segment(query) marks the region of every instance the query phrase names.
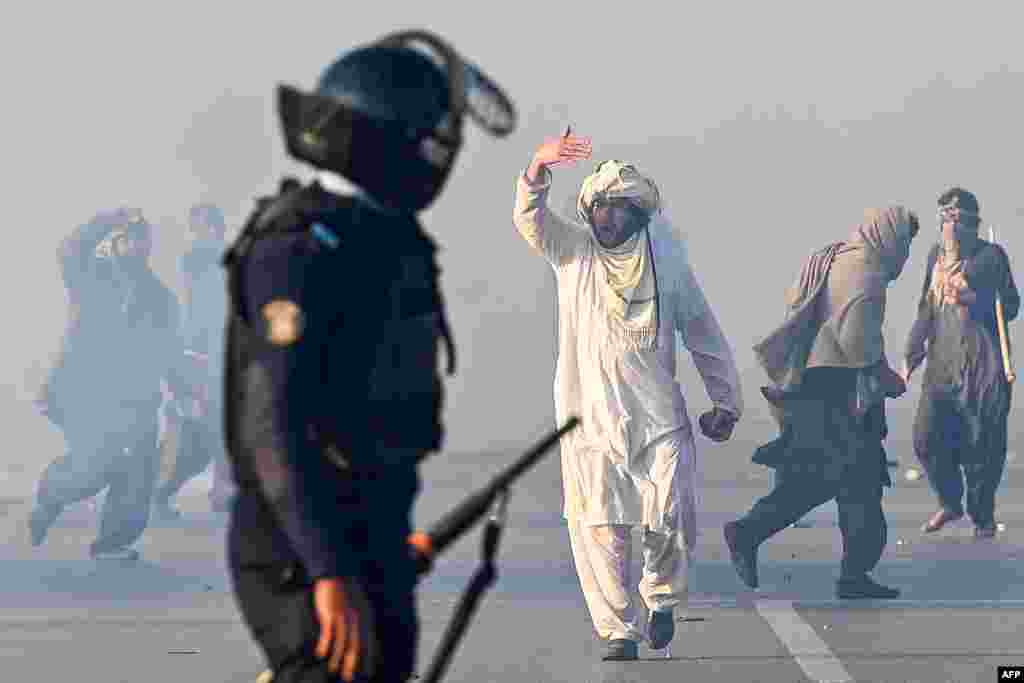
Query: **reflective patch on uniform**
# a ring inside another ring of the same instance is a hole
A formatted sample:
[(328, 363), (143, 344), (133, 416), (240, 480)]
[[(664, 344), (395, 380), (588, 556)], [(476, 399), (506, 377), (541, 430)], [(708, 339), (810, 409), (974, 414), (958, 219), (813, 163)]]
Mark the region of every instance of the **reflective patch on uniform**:
[(302, 309), (294, 301), (283, 299), (275, 299), (264, 305), (261, 310), (266, 326), (266, 340), (276, 346), (287, 346), (293, 344), (301, 338), (304, 329), (305, 321)]
[(339, 238), (335, 232), (329, 228), (318, 222), (311, 225), (311, 231), (318, 240), (333, 249), (337, 248), (340, 242)]

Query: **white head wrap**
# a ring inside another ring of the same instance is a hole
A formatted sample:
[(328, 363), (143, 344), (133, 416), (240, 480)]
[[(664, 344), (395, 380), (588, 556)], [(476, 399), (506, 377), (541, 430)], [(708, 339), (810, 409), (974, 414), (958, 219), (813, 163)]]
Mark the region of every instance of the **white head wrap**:
[(601, 163), (590, 176), (583, 181), (577, 200), (577, 214), (584, 223), (590, 224), (590, 214), (595, 198), (602, 197), (609, 199), (627, 199), (651, 215), (661, 210), (661, 199), (659, 190), (653, 180), (639, 172), (635, 166), (613, 159)]
[[(606, 306), (612, 318), (612, 324), (619, 328), (626, 343), (635, 348), (651, 349), (656, 347), (659, 321), (658, 286), (648, 232), (644, 230), (634, 235), (617, 247), (606, 248), (596, 242), (596, 254), (604, 269), (603, 285)], [(600, 197), (610, 200), (626, 199), (651, 216), (661, 210), (660, 194), (654, 181), (644, 176), (632, 165), (616, 160), (610, 160), (601, 163), (583, 182), (577, 201), (577, 214), (584, 223), (590, 224), (591, 210), (596, 199)]]

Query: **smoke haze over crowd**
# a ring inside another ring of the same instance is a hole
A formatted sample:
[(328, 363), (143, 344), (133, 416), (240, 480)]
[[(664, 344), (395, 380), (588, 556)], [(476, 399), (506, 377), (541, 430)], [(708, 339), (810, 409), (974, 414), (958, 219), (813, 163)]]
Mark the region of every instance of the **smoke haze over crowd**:
[[(1017, 35), (1024, 11), (1007, 3), (738, 3), (629, 6), (586, 3), (339, 3), (99, 3), (63, 6), (25, 5), (1, 42), (5, 74), (8, 262), (0, 277), (12, 309), (0, 369), (7, 391), (4, 423), (16, 446), (7, 458), (33, 475), (59, 449), (60, 437), (27, 404), (52, 360), (66, 316), (55, 252), (59, 240), (98, 211), (123, 204), (141, 207), (156, 227), (153, 266), (176, 291), (188, 207), (201, 200), (222, 206), (233, 234), (258, 196), (273, 190), (283, 173), (309, 177), (309, 171), (285, 157), (272, 96), (279, 81), (312, 88), (321, 70), (342, 52), (399, 28), (423, 27), (438, 32), (500, 84), (520, 109), (520, 128), (506, 140), (492, 140), (467, 121), (467, 142), (446, 191), (422, 218), (442, 247), (443, 280), (462, 365), (447, 387), (448, 448), (489, 451), (525, 442), (551, 425), (555, 337), (554, 281), (547, 265), (518, 237), (511, 220), (515, 176), (526, 166), (537, 144), (571, 123), (575, 132), (593, 138), (595, 159), (626, 159), (657, 179), (671, 220), (687, 234), (693, 266), (737, 354), (750, 413), (763, 413), (751, 346), (783, 316), (782, 295), (809, 251), (848, 235), (866, 207), (900, 201), (920, 214), (923, 226), (901, 280), (894, 283), (886, 316), (889, 360), (896, 364), (920, 293), (926, 250), (935, 235), (935, 200), (950, 185), (963, 185), (978, 195), (985, 224), (995, 225), (1013, 260), (1024, 242), (1018, 235), (1024, 207), (1017, 188), (1024, 103), (1024, 49)], [(554, 205), (564, 208), (594, 164), (555, 171)], [(682, 362), (692, 417), (707, 405), (701, 385)], [(899, 402), (892, 437), (906, 440), (915, 398)], [(764, 428), (740, 424), (738, 437)]]

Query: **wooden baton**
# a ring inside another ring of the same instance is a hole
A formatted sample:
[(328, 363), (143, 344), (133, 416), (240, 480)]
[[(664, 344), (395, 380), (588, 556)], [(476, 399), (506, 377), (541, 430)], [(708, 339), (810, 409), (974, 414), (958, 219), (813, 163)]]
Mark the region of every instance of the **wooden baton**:
[[(1012, 359), (1010, 352), (1009, 341), (1003, 306), (1000, 295), (997, 290), (995, 298), (995, 303), (997, 319), (997, 325), (1000, 341), (1000, 346), (1004, 369), (1008, 383), (1012, 384), (1015, 380), (1015, 372), (1013, 368)], [(994, 227), (990, 226), (989, 230), (990, 234), (990, 241), (995, 245), (995, 238)]]

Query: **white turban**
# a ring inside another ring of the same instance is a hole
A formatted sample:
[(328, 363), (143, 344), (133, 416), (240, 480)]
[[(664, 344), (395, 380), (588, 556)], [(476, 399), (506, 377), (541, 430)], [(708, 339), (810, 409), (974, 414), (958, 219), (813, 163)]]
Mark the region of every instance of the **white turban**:
[(640, 173), (635, 166), (616, 160), (610, 160), (600, 163), (595, 171), (583, 181), (577, 201), (577, 214), (583, 222), (590, 224), (590, 214), (594, 201), (598, 197), (609, 199), (626, 199), (651, 215), (661, 210), (661, 199), (659, 190), (653, 180)]

